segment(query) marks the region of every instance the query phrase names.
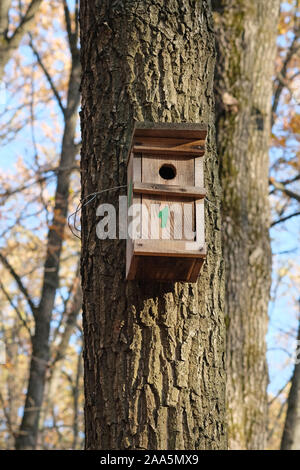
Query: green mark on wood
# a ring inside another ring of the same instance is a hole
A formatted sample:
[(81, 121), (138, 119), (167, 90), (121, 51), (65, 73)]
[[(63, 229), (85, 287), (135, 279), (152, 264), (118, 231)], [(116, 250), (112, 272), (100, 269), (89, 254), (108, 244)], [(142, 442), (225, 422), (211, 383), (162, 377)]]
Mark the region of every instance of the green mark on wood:
[(132, 201), (132, 197), (133, 187), (132, 182), (130, 182), (128, 190), (128, 207), (130, 207)]
[(166, 206), (159, 212), (159, 215), (158, 215), (161, 220), (161, 228), (165, 228), (166, 226), (169, 214), (169, 208), (170, 207)]

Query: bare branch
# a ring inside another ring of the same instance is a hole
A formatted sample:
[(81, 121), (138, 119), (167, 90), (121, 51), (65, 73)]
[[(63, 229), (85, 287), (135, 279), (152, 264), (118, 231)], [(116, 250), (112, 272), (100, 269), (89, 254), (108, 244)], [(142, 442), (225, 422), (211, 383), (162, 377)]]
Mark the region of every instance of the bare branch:
[(269, 183), (273, 185), (275, 189), (280, 191), (287, 195), (287, 196), (300, 202), (300, 194), (295, 193), (295, 192), (288, 189), (287, 189), (283, 183), (278, 182), (273, 178), (269, 178)]
[(300, 180), (300, 174), (299, 174), (294, 177), (290, 179), (283, 181), (279, 182), (284, 185), (285, 185), (293, 183), (299, 180)]
[[(281, 181), (279, 182), (285, 186), (289, 184), (291, 184), (299, 180), (300, 180), (300, 174), (299, 174), (294, 177), (283, 181)], [(275, 194), (273, 193), (276, 192), (276, 189), (274, 188), (269, 192), (269, 195)]]
[[(71, 171), (58, 171), (52, 224), (49, 228), (47, 239), (47, 250), (44, 265), (44, 272), (40, 299), (36, 321), (35, 341), (33, 343), (32, 358), (30, 368), (28, 385), (25, 403), (25, 409), (20, 427), (20, 433), (16, 441), (16, 449), (31, 448), (36, 445), (38, 423), (45, 383), (49, 346), (49, 333), (55, 297), (59, 284), (59, 271), (63, 241), (63, 235), (67, 220), (68, 206), (68, 199)], [(72, 54), (72, 64), (68, 88), (68, 94), (59, 168), (69, 168), (75, 165), (76, 150), (74, 143), (76, 132), (77, 113), (80, 100), (79, 86), (81, 73), (79, 52), (77, 47)], [(32, 408), (31, 403), (36, 403), (36, 408)]]
[[(66, 26), (68, 37), (70, 48), (71, 54), (74, 55), (77, 51), (77, 42), (78, 36), (77, 27), (75, 28), (75, 32), (72, 31), (72, 25), (70, 11), (66, 0), (63, 0), (64, 9)], [(76, 23), (78, 22), (78, 18), (75, 18)], [(76, 10), (75, 13), (76, 15)]]
[(281, 218), (271, 223), (270, 227), (272, 227), (280, 223), (282, 223), (292, 218), (300, 215), (300, 212), (295, 212), (297, 213), (290, 214), (287, 216)]
[(278, 421), (280, 418), (285, 407), (286, 403), (286, 401), (283, 401), (281, 405), (278, 413), (275, 420), (275, 424), (271, 430), (269, 431), (268, 436), (268, 440), (269, 442), (273, 435), (277, 425), (278, 425)]
[(288, 50), (284, 61), (280, 71), (277, 76), (277, 85), (275, 90), (273, 103), (272, 108), (272, 125), (274, 122), (274, 117), (277, 110), (281, 94), (283, 90), (286, 85), (286, 81), (288, 69), (288, 66), (291, 60), (294, 56), (300, 49), (300, 45), (298, 41), (300, 36), (300, 29), (298, 23), (297, 13), (296, 11), (294, 17), (295, 19), (294, 36), (291, 44)]
[(82, 303), (82, 292), (80, 282), (80, 277), (78, 276), (75, 281), (73, 291), (73, 295), (72, 304), (68, 312), (68, 314), (65, 328), (63, 333), (54, 358), (51, 365), (53, 365), (64, 357), (66, 350), (68, 346), (71, 335), (75, 327), (78, 315), (81, 309)]
[(1, 0), (0, 5), (0, 36), (3, 36), (4, 39), (7, 39), (7, 35), (9, 24), (9, 18), (8, 14), (11, 4), (11, 0)]
[(80, 350), (78, 357), (77, 367), (77, 371), (76, 376), (75, 385), (73, 388), (73, 396), (74, 410), (73, 433), (73, 441), (72, 448), (76, 451), (78, 437), (79, 433), (79, 424), (78, 420), (79, 416), (79, 394), (80, 380), (82, 375), (83, 369), (82, 350)]
[(33, 42), (31, 34), (29, 34), (30, 38), (30, 47), (31, 47), (39, 65), (43, 71), (52, 91), (63, 114), (64, 116), (65, 114), (65, 109), (62, 103), (60, 96), (56, 87), (45, 65), (42, 60), (40, 55), (34, 45)]
[[(43, 176), (32, 181), (17, 188), (10, 191), (9, 190), (1, 194), (0, 192), (0, 198), (4, 199), (12, 196), (20, 192), (24, 191), (28, 189), (32, 186), (36, 184), (40, 184), (54, 177), (61, 172), (68, 171), (73, 171), (75, 170), (80, 171), (80, 167), (77, 165), (73, 165), (75, 166), (65, 167), (55, 167), (48, 170), (47, 169), (47, 173), (51, 173), (51, 174)], [(3, 201), (0, 202), (3, 203)]]
[(0, 400), (5, 418), (7, 423), (7, 428), (12, 436), (15, 438), (16, 436), (16, 434), (13, 428), (9, 414), (7, 409), (5, 405), (5, 401), (0, 391)]
[(79, 34), (79, 0), (76, 0), (75, 5), (75, 34), (76, 40), (78, 40)]
[[(288, 90), (291, 96), (295, 101), (298, 104), (300, 104), (300, 103), (297, 97), (291, 87), (291, 85), (293, 78), (294, 78), (300, 74), (300, 72), (295, 74), (290, 78), (284, 78), (280, 73), (277, 75), (277, 79), (280, 84)], [(300, 49), (300, 44), (298, 49), (299, 51)], [(278, 103), (277, 104), (278, 106)]]
[(26, 12), (19, 25), (16, 29), (14, 33), (10, 39), (9, 37), (9, 43), (11, 47), (16, 48), (24, 34), (28, 32), (30, 29), (33, 23), (35, 14), (36, 14), (42, 2), (42, 0), (32, 0)]
[(268, 406), (272, 406), (271, 405), (283, 392), (286, 388), (289, 383), (290, 383), (291, 379), (291, 377), (285, 384), (277, 393), (268, 403)]
[(0, 259), (2, 263), (10, 273), (14, 279), (23, 295), (24, 295), (31, 310), (34, 317), (35, 319), (37, 310), (29, 294), (20, 277), (15, 271), (14, 269), (8, 261), (6, 257), (0, 252)]
[(72, 30), (71, 23), (70, 11), (66, 0), (63, 0), (63, 3), (65, 15), (66, 26), (69, 39), (71, 38), (73, 34)]
[(28, 332), (31, 338), (32, 338), (32, 333), (30, 328), (26, 321), (23, 317), (20, 311), (16, 305), (14, 305), (13, 301), (8, 293), (5, 288), (2, 282), (0, 280), (0, 286), (5, 296), (9, 302), (12, 307), (15, 311), (18, 317), (25, 328)]

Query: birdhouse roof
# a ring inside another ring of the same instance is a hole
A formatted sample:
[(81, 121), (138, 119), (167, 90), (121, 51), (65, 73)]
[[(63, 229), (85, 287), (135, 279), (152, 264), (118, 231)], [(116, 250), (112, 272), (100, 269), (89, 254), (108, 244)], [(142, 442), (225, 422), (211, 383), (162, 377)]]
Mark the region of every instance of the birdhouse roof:
[(205, 141), (207, 133), (207, 125), (198, 123), (164, 123), (136, 122), (133, 132), (128, 161), (131, 153), (163, 154), (187, 156), (189, 157), (194, 156), (196, 157), (203, 156), (205, 151)]

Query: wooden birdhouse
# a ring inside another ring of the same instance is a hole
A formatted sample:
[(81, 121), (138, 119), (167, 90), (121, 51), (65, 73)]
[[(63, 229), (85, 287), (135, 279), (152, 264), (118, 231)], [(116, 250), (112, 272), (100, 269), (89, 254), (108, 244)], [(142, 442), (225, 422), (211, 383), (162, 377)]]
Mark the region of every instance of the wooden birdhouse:
[(205, 150), (206, 126), (198, 124), (137, 123), (134, 130), (127, 165), (128, 191), (128, 233), (126, 258), (126, 276), (128, 280), (139, 279), (163, 281), (177, 281), (196, 282), (206, 254), (204, 228), (204, 202), (205, 194), (203, 174), (203, 157)]

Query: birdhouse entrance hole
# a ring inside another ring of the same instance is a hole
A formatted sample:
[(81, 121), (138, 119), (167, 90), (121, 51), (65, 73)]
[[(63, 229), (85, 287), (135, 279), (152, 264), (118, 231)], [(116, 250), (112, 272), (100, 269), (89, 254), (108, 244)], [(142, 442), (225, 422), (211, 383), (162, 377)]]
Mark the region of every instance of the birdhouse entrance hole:
[(175, 178), (176, 176), (176, 169), (174, 165), (168, 164), (163, 164), (160, 169), (159, 171), (159, 175), (164, 179), (167, 180), (171, 180)]

